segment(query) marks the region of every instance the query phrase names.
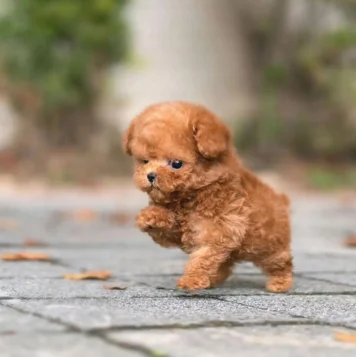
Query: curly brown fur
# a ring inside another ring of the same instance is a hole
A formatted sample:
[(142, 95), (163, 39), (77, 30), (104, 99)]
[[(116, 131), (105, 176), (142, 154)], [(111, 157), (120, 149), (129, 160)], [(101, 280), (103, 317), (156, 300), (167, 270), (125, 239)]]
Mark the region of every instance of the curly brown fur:
[[(190, 256), (183, 275), (176, 285), (183, 289), (202, 289), (212, 287), (224, 281), (230, 275), (235, 262), (250, 261), (263, 270), (268, 278), (266, 288), (273, 292), (285, 292), (292, 286), (292, 260), (290, 246), (289, 200), (284, 194), (278, 194), (241, 165), (234, 148), (230, 132), (224, 123), (204, 107), (186, 102), (167, 102), (150, 106), (133, 120), (124, 137), (123, 142), (126, 152), (135, 158), (136, 163), (134, 180), (138, 188), (147, 193), (151, 203), (137, 215), (137, 224), (140, 229), (150, 235), (155, 242), (165, 247), (178, 247)], [(171, 162), (179, 159), (183, 164), (181, 168), (173, 169)], [(154, 174), (150, 182), (147, 174)]]

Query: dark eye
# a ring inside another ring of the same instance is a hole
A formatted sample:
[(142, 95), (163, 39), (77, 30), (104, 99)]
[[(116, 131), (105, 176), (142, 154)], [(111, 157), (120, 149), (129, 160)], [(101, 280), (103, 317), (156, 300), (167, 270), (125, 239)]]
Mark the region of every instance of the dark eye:
[(180, 160), (174, 160), (170, 161), (169, 165), (174, 169), (176, 169), (176, 170), (181, 168), (183, 166), (183, 162)]
[(142, 162), (143, 164), (147, 164), (149, 161), (150, 160), (143, 159)]

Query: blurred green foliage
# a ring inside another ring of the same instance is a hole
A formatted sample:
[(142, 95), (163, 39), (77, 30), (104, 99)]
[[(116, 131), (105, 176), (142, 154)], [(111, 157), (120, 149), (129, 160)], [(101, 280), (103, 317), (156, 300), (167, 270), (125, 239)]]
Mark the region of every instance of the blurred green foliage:
[(337, 188), (342, 187), (356, 188), (356, 169), (342, 170), (334, 170), (323, 167), (316, 167), (311, 169), (310, 169), (307, 175), (309, 185), (315, 188), (325, 190), (332, 190)]
[(128, 35), (124, 11), (128, 0), (8, 0), (0, 18), (0, 54), (2, 77), (9, 95), (11, 99), (26, 120), (32, 119), (36, 126), (43, 129), (50, 142), (53, 133), (63, 132), (63, 136), (71, 136), (73, 142), (79, 140), (77, 130), (85, 126), (94, 128), (94, 104), (100, 94), (103, 75), (110, 65), (124, 60), (127, 52), (128, 44)]
[[(286, 1), (275, 0), (274, 15), (264, 19), (263, 26), (258, 22), (248, 24), (250, 41), (259, 45), (254, 47), (254, 56), (258, 58), (256, 71), (259, 75), (259, 107), (256, 115), (243, 123), (237, 130), (236, 145), (242, 150), (260, 155), (263, 159), (280, 154), (289, 153), (303, 158), (333, 161), (356, 160), (356, 2), (352, 0), (310, 0), (305, 7), (305, 16), (309, 18), (309, 24), (295, 33), (285, 30), (287, 14)], [(317, 22), (318, 11), (313, 16), (313, 6), (320, 3), (328, 4), (333, 3), (344, 15), (344, 21), (338, 27), (315, 31), (313, 24)]]

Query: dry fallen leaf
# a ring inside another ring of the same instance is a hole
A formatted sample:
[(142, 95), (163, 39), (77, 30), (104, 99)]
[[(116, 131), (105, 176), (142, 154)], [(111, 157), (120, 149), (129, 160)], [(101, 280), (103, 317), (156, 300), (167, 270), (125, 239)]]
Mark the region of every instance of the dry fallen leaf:
[(29, 239), (31, 238), (24, 240), (24, 246), (30, 247), (39, 246), (45, 246), (45, 244), (44, 243), (40, 241), (35, 239)]
[(0, 230), (2, 230), (7, 231), (16, 229), (18, 226), (18, 222), (16, 220), (4, 218), (0, 218)]
[(350, 235), (350, 236), (346, 238), (345, 243), (346, 246), (349, 247), (355, 247), (356, 249), (356, 235)]
[(68, 274), (64, 275), (64, 278), (68, 280), (106, 280), (110, 278), (111, 274), (111, 272), (107, 271), (87, 271), (89, 272), (74, 274)]
[(97, 218), (97, 214), (95, 211), (88, 209), (81, 209), (71, 213), (72, 218), (77, 221), (82, 222), (89, 222), (93, 221)]
[(356, 343), (356, 334), (354, 333), (355, 334), (349, 333), (339, 332), (334, 335), (335, 340), (345, 342)]
[(113, 213), (110, 217), (110, 220), (114, 223), (120, 225), (128, 224), (131, 220), (132, 218), (130, 214), (123, 212), (115, 212), (117, 213)]
[(84, 178), (86, 179), (81, 179), (78, 183), (78, 185), (83, 187), (96, 189), (99, 185), (99, 184), (98, 180), (91, 178)]
[(113, 286), (109, 286), (105, 285), (102, 287), (106, 290), (126, 290), (127, 288), (128, 287)]
[(41, 253), (19, 252), (21, 253), (11, 253), (3, 254), (2, 256), (2, 260), (11, 261), (24, 261), (28, 260), (37, 261), (50, 261), (51, 259), (48, 255)]

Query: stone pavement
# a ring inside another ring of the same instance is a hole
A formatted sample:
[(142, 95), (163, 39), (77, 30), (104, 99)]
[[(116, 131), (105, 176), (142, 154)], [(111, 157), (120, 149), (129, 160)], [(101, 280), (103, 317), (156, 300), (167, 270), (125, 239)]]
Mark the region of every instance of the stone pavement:
[[(295, 285), (289, 293), (279, 295), (267, 293), (264, 289), (264, 277), (253, 267), (247, 264), (236, 267), (236, 272), (221, 288), (190, 294), (175, 290), (175, 282), (182, 271), (186, 257), (178, 251), (160, 248), (131, 226), (131, 222), (112, 222), (108, 215), (119, 208), (127, 212), (135, 212), (146, 203), (140, 195), (132, 195), (127, 192), (118, 197), (60, 195), (56, 197), (22, 198), (0, 198), (0, 253), (25, 251), (46, 253), (53, 258), (53, 262), (0, 262), (0, 357), (57, 357), (166, 356), (177, 357), (242, 356), (246, 357), (269, 356), (313, 357), (324, 356), (356, 356), (356, 343), (336, 341), (335, 332), (356, 333), (356, 249), (343, 247), (343, 238), (356, 231), (356, 202), (341, 201), (334, 198), (298, 196), (293, 201), (293, 246), (296, 266)], [(105, 269), (113, 272), (109, 281), (70, 281), (63, 278), (63, 274)], [(59, 213), (77, 208), (90, 208), (99, 213), (97, 219), (81, 222)], [(24, 239), (38, 239), (47, 245), (41, 247), (24, 247)], [(103, 285), (120, 286), (125, 290), (105, 290)]]

